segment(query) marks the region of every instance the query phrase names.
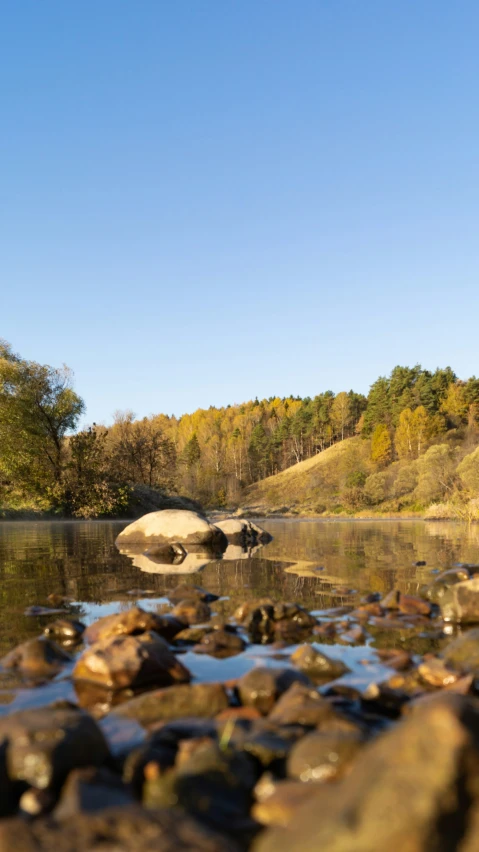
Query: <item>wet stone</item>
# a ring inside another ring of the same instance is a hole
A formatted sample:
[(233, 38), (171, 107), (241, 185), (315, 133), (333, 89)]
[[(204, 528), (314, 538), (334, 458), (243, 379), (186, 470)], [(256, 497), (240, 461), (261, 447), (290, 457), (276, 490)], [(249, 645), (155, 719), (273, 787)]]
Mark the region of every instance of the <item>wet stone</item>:
[(175, 617), (181, 621), (189, 625), (201, 624), (203, 622), (208, 621), (211, 615), (211, 611), (208, 605), (199, 599), (191, 598), (182, 600), (176, 604), (172, 612)]
[(290, 725), (294, 724), (314, 727), (329, 719), (333, 718), (338, 715), (330, 701), (321, 696), (317, 690), (301, 683), (296, 682), (280, 697), (269, 715), (269, 720), (284, 725)]
[(287, 767), (288, 775), (303, 782), (322, 782), (342, 777), (352, 764), (363, 744), (363, 739), (358, 732), (350, 731), (329, 731), (325, 730), (308, 733), (294, 746), (288, 758)]
[(99, 684), (105, 687), (115, 689), (136, 688), (149, 685), (166, 686), (177, 683), (190, 681), (190, 673), (174, 655), (161, 637), (154, 633), (146, 633), (141, 635), (114, 636), (97, 642), (83, 652), (76, 664), (73, 673), (73, 678)]
[(291, 662), (309, 677), (316, 682), (325, 682), (336, 679), (350, 671), (342, 661), (334, 659), (315, 649), (312, 645), (306, 644), (298, 648), (291, 656)]
[(459, 582), (449, 587), (444, 593), (440, 600), (441, 611), (443, 618), (447, 621), (459, 622), (468, 624), (479, 623), (479, 577), (475, 576), (470, 580)]
[(252, 809), (252, 816), (260, 823), (265, 826), (277, 826), (284, 827), (288, 825), (299, 807), (305, 803), (315, 793), (314, 784), (307, 784), (294, 780), (282, 780), (276, 781), (262, 779), (256, 784), (255, 793), (257, 800)]
[(58, 789), (71, 769), (88, 765), (100, 766), (106, 762), (109, 757), (109, 750), (103, 734), (92, 717), (83, 711), (70, 705), (59, 704), (37, 709), (23, 710), (0, 719), (0, 740), (6, 740), (6, 765), (8, 776), (12, 781), (22, 781), (29, 785), (40, 789), (51, 788)]
[(442, 651), (441, 656), (446, 666), (464, 674), (470, 674), (479, 675), (479, 628), (473, 628), (450, 642), (446, 646)]
[(237, 687), (241, 703), (247, 706), (252, 706), (259, 710), (263, 715), (267, 715), (272, 709), (277, 699), (295, 682), (306, 685), (311, 685), (306, 675), (292, 668), (257, 667), (241, 677), (238, 682)]
[(246, 642), (238, 635), (226, 629), (219, 629), (208, 633), (203, 637), (200, 643), (195, 646), (193, 650), (197, 653), (205, 653), (220, 658), (226, 658), (240, 653), (246, 648)]
[(80, 621), (65, 619), (58, 619), (45, 627), (44, 634), (58, 642), (71, 645), (76, 644), (82, 641), (82, 637), (86, 627)]
[(144, 726), (149, 726), (159, 722), (194, 716), (202, 718), (212, 718), (229, 706), (228, 698), (224, 685), (217, 683), (200, 683), (194, 684), (173, 686), (149, 692), (132, 699), (116, 708), (113, 712), (116, 716), (135, 719)]
[(72, 657), (63, 649), (49, 638), (44, 636), (25, 641), (0, 660), (0, 665), (7, 669), (13, 669), (30, 678), (51, 678), (58, 674), (66, 665), (72, 661)]
[(135, 606), (124, 612), (114, 615), (105, 616), (92, 624), (86, 630), (84, 636), (87, 641), (92, 643), (101, 640), (124, 635), (138, 635), (149, 631), (156, 633), (169, 641), (184, 627), (183, 623), (169, 615), (162, 615), (145, 611), (139, 607)]

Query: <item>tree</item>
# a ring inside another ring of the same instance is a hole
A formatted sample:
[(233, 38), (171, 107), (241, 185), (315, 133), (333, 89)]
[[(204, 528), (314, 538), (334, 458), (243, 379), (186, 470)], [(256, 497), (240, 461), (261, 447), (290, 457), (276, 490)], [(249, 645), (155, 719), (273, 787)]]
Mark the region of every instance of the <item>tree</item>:
[(430, 424), (429, 418), (425, 408), (420, 406), (413, 411), (409, 408), (404, 409), (400, 414), (399, 421), (395, 436), (395, 447), (399, 458), (418, 458), (424, 448), (428, 435), (428, 428)]
[(65, 460), (65, 436), (75, 428), (84, 409), (83, 400), (73, 391), (71, 371), (66, 367), (59, 369), (25, 360), (12, 353), (8, 344), (2, 342), (0, 349), (0, 462), (4, 477), (9, 478), (22, 486), (28, 494), (42, 493), (61, 479)]
[(331, 419), (333, 426), (338, 434), (340, 434), (342, 441), (344, 438), (345, 430), (347, 426), (350, 414), (351, 401), (347, 392), (340, 392), (335, 398), (331, 407)]
[(371, 441), (371, 461), (379, 467), (387, 465), (391, 460), (392, 444), (388, 428), (385, 424), (378, 424), (374, 430)]
[(479, 447), (471, 453), (465, 456), (458, 466), (457, 471), (463, 486), (475, 496), (479, 494)]

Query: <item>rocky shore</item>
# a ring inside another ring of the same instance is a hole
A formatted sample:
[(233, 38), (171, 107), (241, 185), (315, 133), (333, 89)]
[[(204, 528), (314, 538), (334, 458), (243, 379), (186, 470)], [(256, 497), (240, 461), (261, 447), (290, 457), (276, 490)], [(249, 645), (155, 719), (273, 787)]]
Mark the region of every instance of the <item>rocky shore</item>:
[[(477, 848), (479, 821), (479, 625), (479, 565), (456, 565), (441, 573), (430, 570), (430, 582), (415, 596), (395, 590), (382, 597), (377, 592), (356, 600), (328, 610), (309, 611), (293, 601), (266, 598), (246, 601), (227, 617), (216, 612), (217, 597), (189, 579), (168, 592), (168, 604), (150, 612), (135, 604), (86, 626), (72, 616), (68, 601), (55, 593), (32, 614), (45, 620), (44, 633), (17, 646), (1, 660), (1, 682), (38, 696), (37, 705), (1, 713), (0, 726), (0, 850), (29, 850), (144, 852), (151, 850), (222, 850), (361, 852), (389, 849), (410, 852)], [(245, 659), (244, 673), (217, 681), (193, 677), (191, 659), (226, 660), (225, 666)], [(68, 698), (42, 702), (43, 691), (55, 683)], [(230, 525), (222, 530), (228, 536), (241, 532)]]

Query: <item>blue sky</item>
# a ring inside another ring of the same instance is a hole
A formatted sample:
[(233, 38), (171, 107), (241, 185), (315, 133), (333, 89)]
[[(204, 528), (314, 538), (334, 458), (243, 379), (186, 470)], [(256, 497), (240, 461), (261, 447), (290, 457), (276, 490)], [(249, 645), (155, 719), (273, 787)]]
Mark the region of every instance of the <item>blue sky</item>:
[(365, 392), (373, 380), (397, 364), (451, 365), (462, 378), (479, 372), (479, 107), (479, 6), (475, 0), (207, 0), (20, 0), (0, 8), (0, 333), (25, 357), (55, 365), (65, 362), (75, 371), (76, 387), (87, 403), (87, 421), (109, 421), (115, 409), (132, 409), (140, 416), (155, 412), (177, 413), (259, 397), (354, 389)]

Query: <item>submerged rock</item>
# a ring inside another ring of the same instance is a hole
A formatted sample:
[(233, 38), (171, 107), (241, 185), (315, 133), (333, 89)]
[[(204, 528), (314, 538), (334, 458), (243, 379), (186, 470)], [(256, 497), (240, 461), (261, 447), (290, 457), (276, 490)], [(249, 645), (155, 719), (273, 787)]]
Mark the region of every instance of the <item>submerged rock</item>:
[(173, 686), (143, 694), (134, 698), (115, 709), (112, 714), (122, 717), (133, 718), (143, 725), (148, 726), (158, 722), (190, 717), (212, 718), (229, 706), (228, 698), (224, 685), (217, 683), (199, 683), (195, 684)]
[(100, 640), (84, 651), (75, 666), (73, 673), (73, 679), (89, 681), (111, 689), (137, 688), (148, 685), (167, 686), (174, 683), (188, 682), (191, 674), (177, 659), (160, 636), (153, 633), (145, 633), (138, 636), (115, 636)]
[(72, 661), (72, 657), (63, 649), (48, 638), (44, 636), (25, 641), (0, 660), (0, 665), (6, 669), (14, 669), (31, 678), (50, 678), (59, 673), (66, 664)]
[(224, 550), (228, 544), (223, 532), (217, 527), (211, 524), (199, 513), (186, 510), (167, 509), (149, 513), (127, 526), (119, 535), (116, 540), (117, 546), (163, 544), (178, 543), (186, 545), (214, 545)]

